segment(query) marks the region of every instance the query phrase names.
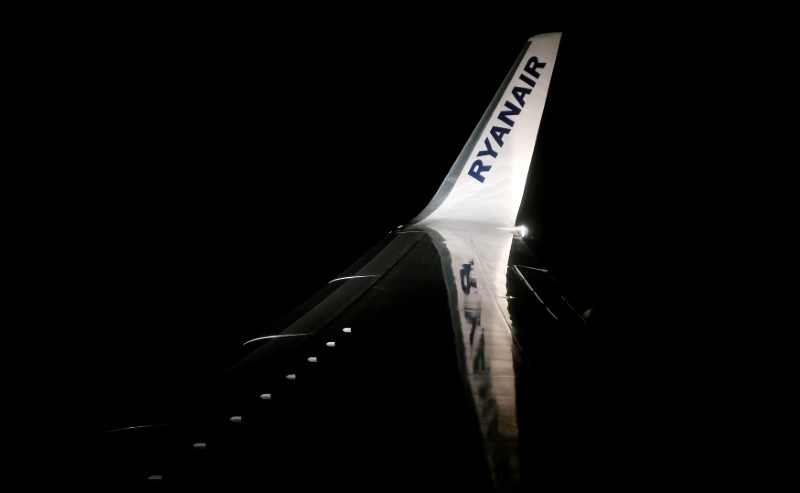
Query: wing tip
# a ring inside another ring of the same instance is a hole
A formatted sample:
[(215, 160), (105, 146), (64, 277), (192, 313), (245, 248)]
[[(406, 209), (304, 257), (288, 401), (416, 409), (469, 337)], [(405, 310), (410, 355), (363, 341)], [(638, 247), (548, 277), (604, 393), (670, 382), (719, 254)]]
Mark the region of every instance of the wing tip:
[(537, 34), (528, 38), (528, 41), (534, 41), (535, 39), (543, 37), (556, 35), (560, 37), (562, 34), (562, 32), (557, 32), (553, 31), (555, 32), (549, 32)]

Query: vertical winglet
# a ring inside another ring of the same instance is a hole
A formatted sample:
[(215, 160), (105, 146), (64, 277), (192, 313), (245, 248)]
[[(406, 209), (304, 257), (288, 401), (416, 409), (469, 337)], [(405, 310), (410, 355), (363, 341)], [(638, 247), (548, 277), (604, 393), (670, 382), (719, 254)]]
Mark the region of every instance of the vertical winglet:
[(535, 36), (529, 39), (517, 60), (431, 202), (412, 222), (421, 225), (442, 221), (456, 221), (473, 222), (499, 227), (513, 227), (522, 197), (560, 40), (561, 33), (548, 33)]

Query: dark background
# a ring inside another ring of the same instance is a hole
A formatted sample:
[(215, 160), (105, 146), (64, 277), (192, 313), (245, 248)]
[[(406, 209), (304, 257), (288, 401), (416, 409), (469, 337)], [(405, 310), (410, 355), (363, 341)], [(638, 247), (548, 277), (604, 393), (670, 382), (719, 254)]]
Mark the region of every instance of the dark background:
[[(66, 310), (72, 334), (84, 340), (79, 363), (87, 372), (81, 378), (94, 404), (93, 425), (126, 425), (140, 405), (151, 419), (160, 413), (156, 397), (169, 397), (185, 384), (211, 377), (237, 357), (241, 342), (270, 328), (273, 322), (346, 268), (391, 229), (412, 219), (430, 200), (529, 36), (561, 28), (540, 23), (508, 22), (477, 31), (469, 25), (329, 26), (276, 32), (250, 21), (185, 18), (181, 23), (113, 23), (75, 36), (83, 40), (69, 47), (64, 103), (65, 150), (71, 162), (51, 179), (69, 186), (65, 207), (54, 211), (62, 223), (60, 289), (70, 298)], [(632, 224), (632, 199), (647, 191), (650, 162), (638, 161), (642, 137), (637, 104), (629, 99), (643, 90), (624, 50), (616, 37), (566, 31), (558, 57), (522, 215), (533, 232), (530, 242), (582, 311), (591, 307), (599, 329), (618, 336), (624, 330), (617, 312), (634, 286), (626, 285), (622, 261), (631, 262), (647, 239), (627, 230), (651, 219), (641, 210)]]
[(237, 359), (243, 341), (270, 329), (272, 323), (340, 273), (390, 230), (414, 217), (432, 197), (529, 36), (543, 32), (564, 31), (520, 216), (532, 232), (529, 242), (580, 310), (592, 309), (589, 319), (617, 368), (625, 368), (627, 397), (642, 406), (649, 421), (670, 420), (669, 431), (705, 418), (709, 374), (695, 359), (713, 332), (714, 306), (694, 304), (688, 289), (706, 290), (703, 274), (686, 262), (710, 257), (696, 231), (719, 227), (693, 206), (701, 179), (725, 163), (707, 129), (724, 117), (718, 86), (705, 77), (718, 69), (718, 40), (703, 41), (690, 25), (680, 31), (602, 19), (587, 28), (538, 11), (499, 8), (463, 18), (434, 18), (402, 11), (364, 20), (341, 11), (285, 15), (243, 12), (91, 12), (102, 19), (66, 25), (46, 45), (43, 76), (32, 86), (41, 96), (32, 116), (53, 132), (43, 149), (52, 165), (36, 172), (43, 215), (36, 228), (46, 237), (32, 249), (45, 271), (37, 288), (51, 300), (41, 312), (54, 332), (44, 343), (55, 355), (54, 387), (70, 412), (66, 427), (87, 434), (120, 427), (163, 422), (173, 403)]

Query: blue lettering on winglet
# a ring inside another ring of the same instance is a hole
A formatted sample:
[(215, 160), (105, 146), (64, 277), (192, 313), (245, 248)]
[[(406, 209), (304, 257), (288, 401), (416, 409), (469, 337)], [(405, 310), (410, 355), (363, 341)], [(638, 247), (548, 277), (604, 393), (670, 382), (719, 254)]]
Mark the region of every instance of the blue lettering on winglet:
[(469, 175), (481, 182), (484, 182), (485, 178), (482, 173), (490, 171), (492, 166), (490, 165), (484, 166), (481, 160), (475, 160), (471, 166), (468, 172)]
[[(535, 80), (540, 77), (539, 69), (544, 68), (547, 63), (539, 61), (537, 57), (533, 55), (525, 64), (519, 79), (530, 87), (518, 86), (513, 87), (511, 93), (516, 103), (509, 100), (504, 101), (504, 110), (499, 113), (496, 124), (492, 126), (489, 133), (495, 143), (494, 147), (488, 136), (484, 141), (484, 148), (479, 150), (476, 157), (483, 157), (488, 156), (496, 160), (499, 151), (504, 145), (504, 137), (510, 134), (515, 122), (512, 118), (520, 114), (525, 105), (525, 96), (529, 95), (536, 84)], [(484, 164), (483, 159), (475, 159), (468, 171), (468, 175), (483, 183), (487, 177), (483, 174), (490, 172), (492, 165)]]

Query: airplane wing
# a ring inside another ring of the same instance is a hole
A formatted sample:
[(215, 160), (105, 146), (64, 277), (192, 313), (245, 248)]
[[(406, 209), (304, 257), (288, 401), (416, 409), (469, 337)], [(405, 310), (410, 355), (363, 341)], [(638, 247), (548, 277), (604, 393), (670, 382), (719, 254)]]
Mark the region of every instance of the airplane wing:
[(522, 197), (560, 41), (559, 32), (530, 38), (433, 200), (414, 220), (397, 228), (356, 263), (284, 319), (283, 330), (246, 341), (252, 351), (183, 406), (176, 422), (103, 437), (100, 460), (103, 484), (160, 485), (177, 489), (251, 487), (274, 491), (305, 491), (313, 488), (406, 489), (425, 487), (472, 491), (521, 491), (547, 478), (556, 479), (572, 466), (577, 434), (588, 430), (583, 404), (591, 392), (592, 330), (562, 295), (558, 285), (523, 241), (524, 228), (515, 223)]

